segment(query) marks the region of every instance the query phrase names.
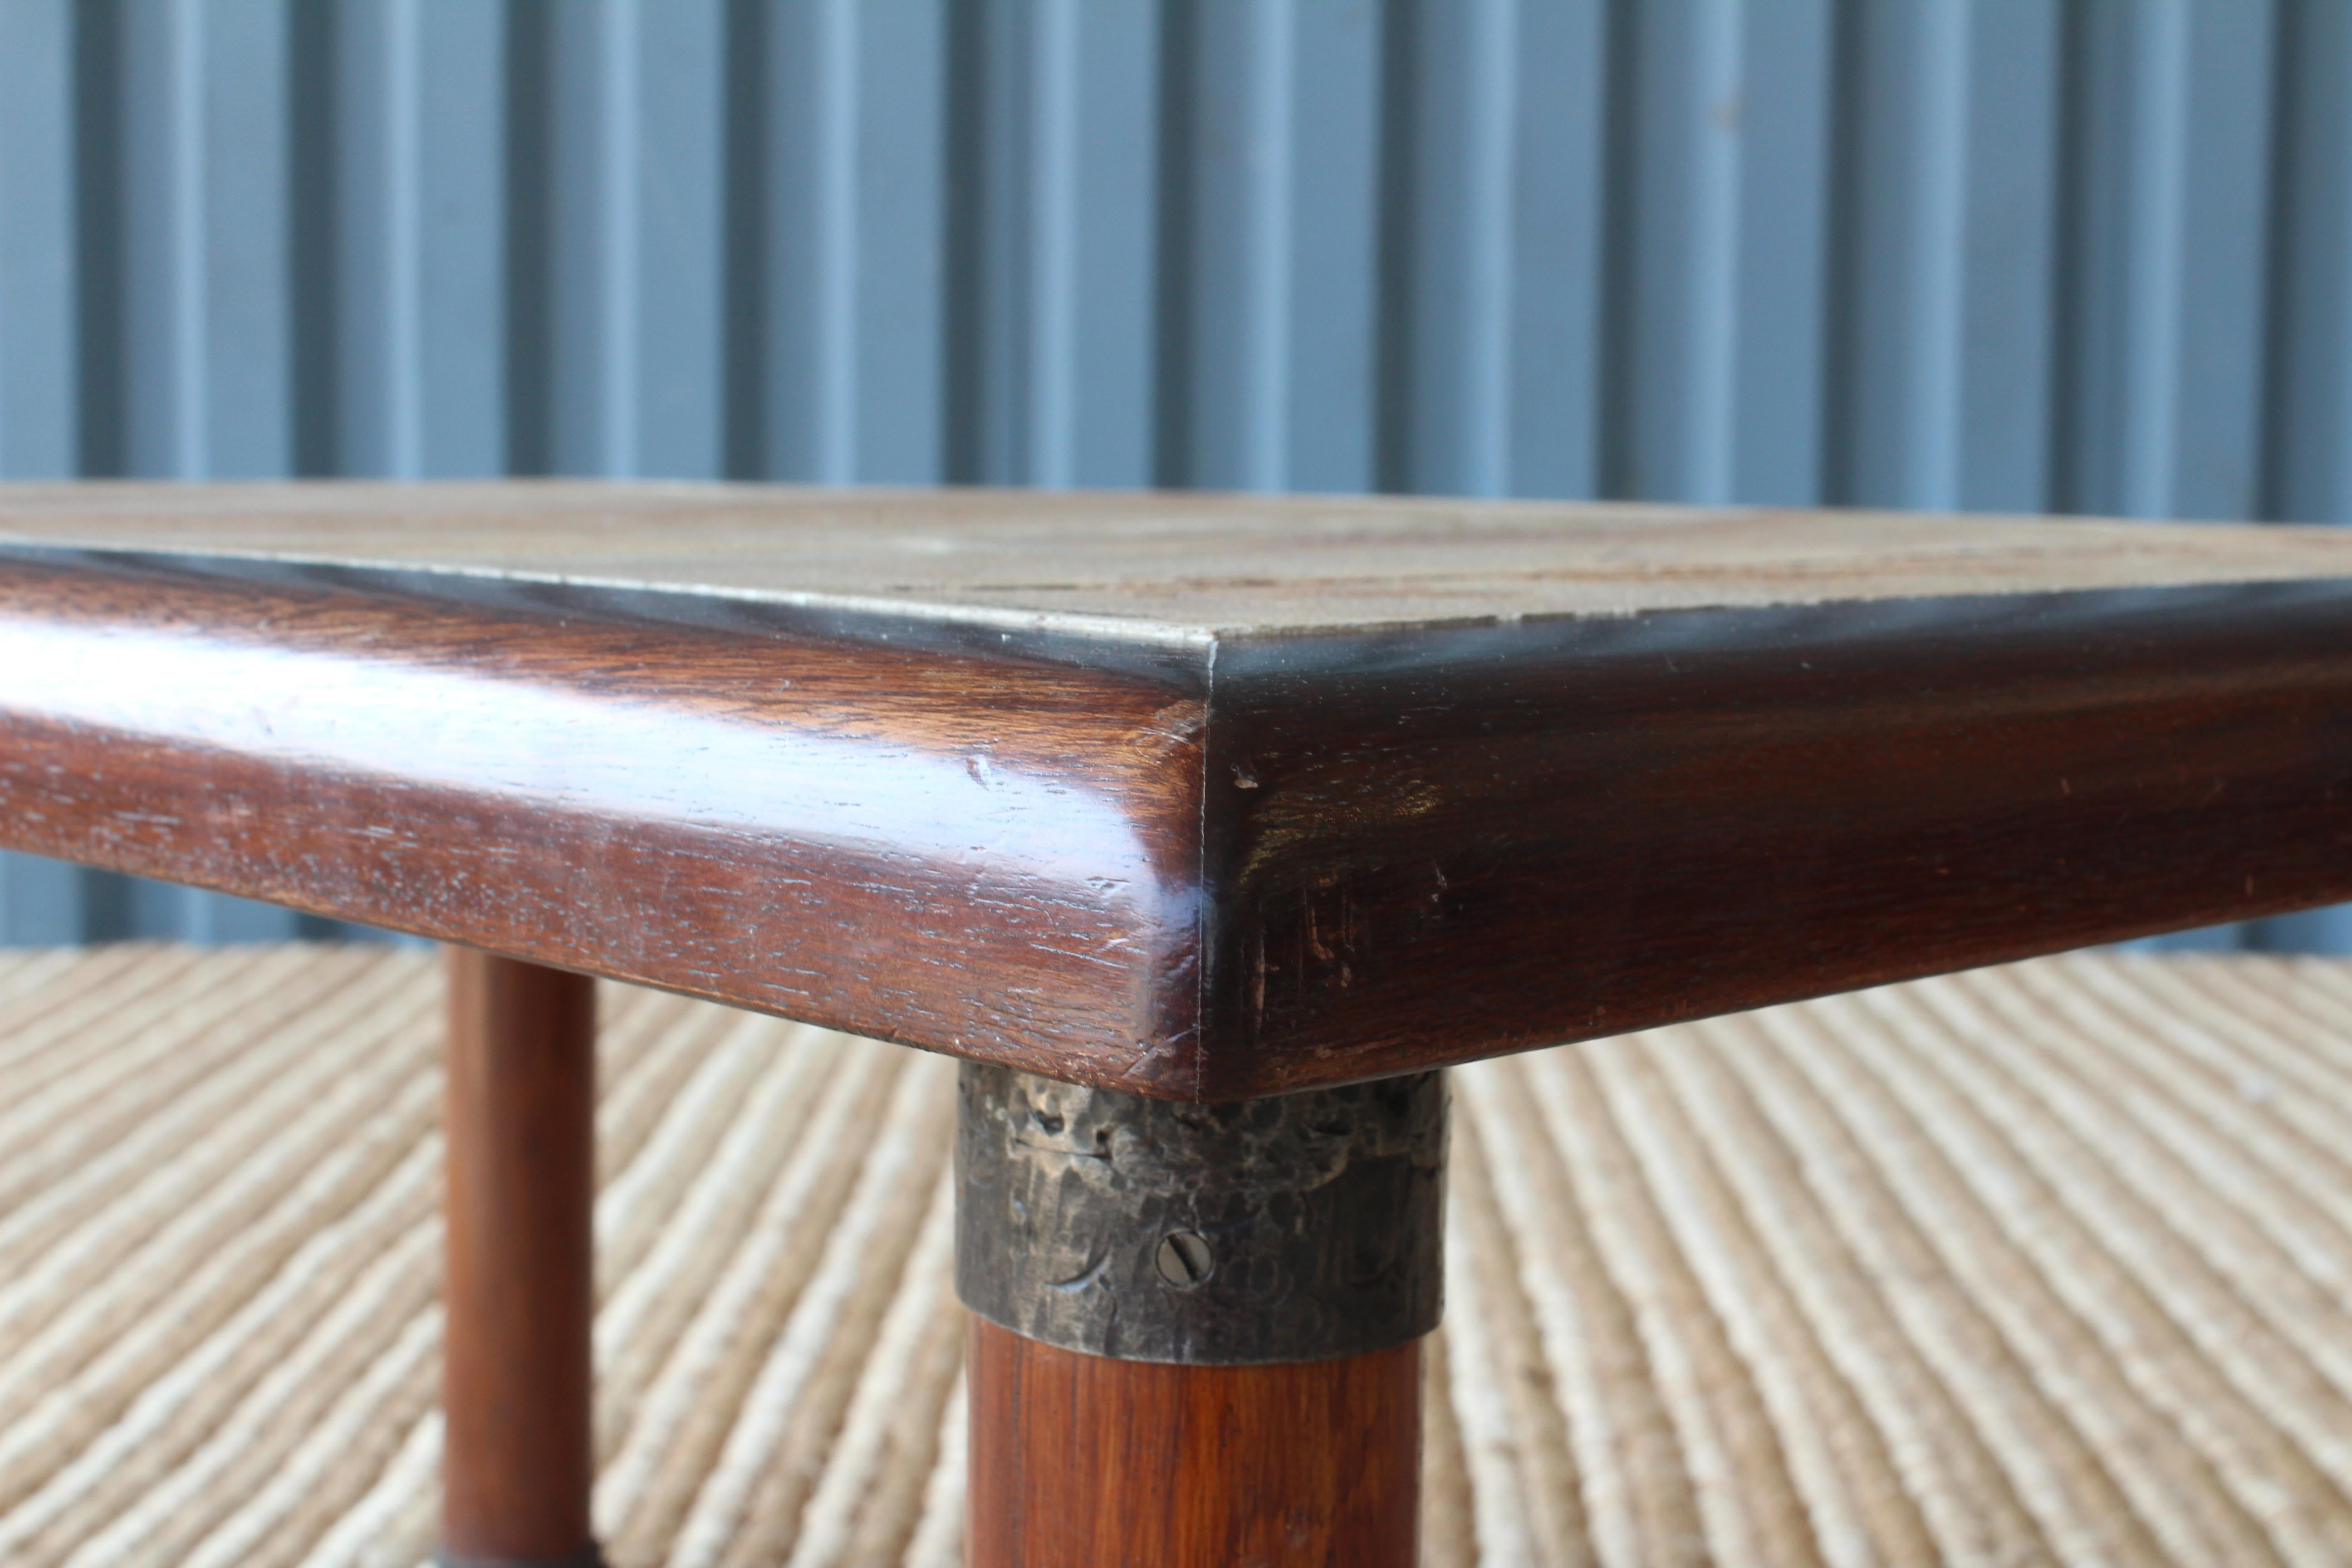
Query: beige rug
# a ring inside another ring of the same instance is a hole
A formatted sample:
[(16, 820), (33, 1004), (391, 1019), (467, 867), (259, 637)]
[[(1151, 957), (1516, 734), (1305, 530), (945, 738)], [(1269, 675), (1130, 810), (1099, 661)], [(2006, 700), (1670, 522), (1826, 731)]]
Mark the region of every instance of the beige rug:
[[(2231, 956), (2054, 960), (1482, 1066), (1459, 1074), (1449, 1319), (1433, 1362), (1425, 1561), (1433, 1564), (2352, 1563), (2352, 964)], [(0, 957), (0, 1561), (12, 1568), (415, 1563), (429, 1545), (435, 1490), (436, 974), (429, 955), (381, 950), (118, 948)], [(949, 1289), (949, 1064), (772, 1021), (615, 987), (605, 994), (600, 1522), (615, 1564), (954, 1564), (961, 1503), (960, 1319)]]

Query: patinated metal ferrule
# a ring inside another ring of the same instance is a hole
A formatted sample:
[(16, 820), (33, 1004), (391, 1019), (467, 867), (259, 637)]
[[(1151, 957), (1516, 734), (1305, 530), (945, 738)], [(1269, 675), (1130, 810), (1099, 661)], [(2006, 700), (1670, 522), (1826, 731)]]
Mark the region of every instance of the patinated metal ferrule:
[(1067, 1349), (1119, 1359), (1202, 1364), (1255, 1364), (1350, 1356), (1404, 1343), (1434, 1329), (1442, 1312), (1442, 1232), (1447, 1093), (1442, 1071), (1224, 1105), (1181, 1104), (1071, 1085), (989, 1064), (963, 1065), (958, 1143), (957, 1289), (968, 1308), (1008, 1330)]

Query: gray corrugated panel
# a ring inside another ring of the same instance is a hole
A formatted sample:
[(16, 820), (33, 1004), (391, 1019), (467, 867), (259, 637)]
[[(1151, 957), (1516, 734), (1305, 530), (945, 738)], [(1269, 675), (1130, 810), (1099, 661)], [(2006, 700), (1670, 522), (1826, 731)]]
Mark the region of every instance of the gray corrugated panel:
[(718, 0), (604, 0), (627, 16), (628, 28), (614, 37), (635, 58), (626, 86), (635, 99), (634, 149), (613, 148), (631, 160), (623, 168), (635, 184), (635, 367), (636, 382), (632, 467), (644, 473), (719, 477), (725, 468), (727, 226), (725, 97), (712, 87), (723, 79), (725, 15)]
[(1137, 486), (1169, 480), (1157, 467), (1186, 403), (1179, 378), (1162, 374), (1162, 355), (1181, 364), (1187, 264), (1178, 226), (1162, 237), (1163, 218), (1181, 216), (1183, 169), (1168, 157), (1190, 115), (1179, 96), (1173, 114), (1162, 114), (1168, 23), (1144, 0), (1000, 0), (959, 8), (948, 70), (948, 475), (994, 483)]
[(2058, 100), (2061, 36), (2057, 5), (2032, 0), (1986, 8), (1877, 0), (1855, 12), (1849, 29), (1851, 104), (1840, 152), (1845, 177), (1842, 268), (1847, 289), (1832, 496), (1860, 504), (2037, 510), (2049, 505), (2048, 412), (2056, 351)]
[(1625, 404), (1615, 488), (1628, 494), (1708, 501), (1748, 500), (1806, 504), (1822, 499), (1822, 413), (1829, 286), (1826, 240), (1833, 162), (1828, 157), (1833, 36), (1832, 7), (1816, 0), (1675, 0), (1626, 11), (1629, 104), (1616, 127), (1626, 184), (1622, 256), (1611, 305), (1629, 311), (1620, 376)]
[(2322, 3), (2295, 7), (2280, 43), (2284, 96), (2277, 190), (2280, 200), (2276, 284), (2272, 317), (2273, 395), (2269, 510), (2278, 517), (2308, 521), (2352, 521), (2352, 6)]
[(1395, 356), (1405, 381), (1391, 394), (1402, 399), (1407, 413), (1389, 437), (1401, 444), (1402, 482), (1412, 489), (1472, 495), (1499, 495), (1509, 489), (1509, 370), (1515, 284), (1512, 248), (1514, 126), (1519, 86), (1515, 60), (1517, 0), (1427, 0), (1412, 5), (1390, 42), (1406, 56), (1390, 80), (1409, 100), (1388, 108), (1402, 119), (1400, 166), (1391, 173), (1404, 183), (1402, 267), (1403, 352)]
[(1604, 314), (1607, 220), (1611, 211), (1609, 8), (1601, 0), (1558, 0), (1523, 7), (1518, 16), (1517, 104), (1513, 167), (1511, 424), (1507, 434), (1512, 492), (1549, 497), (1593, 495), (1603, 489), (1604, 362), (1610, 338)]
[(558, 471), (629, 477), (648, 474), (717, 477), (724, 460), (725, 98), (716, 88), (722, 78), (723, 15), (715, 0), (583, 0), (546, 7), (548, 236), (542, 242), (549, 316), (546, 349), (550, 465)]
[(1210, 0), (1199, 7), (1185, 41), (1186, 121), (1215, 132), (1188, 137), (1186, 176), (1190, 236), (1183, 392), (1188, 416), (1181, 468), (1188, 481), (1224, 489), (1285, 489), (1291, 468), (1293, 332), (1297, 318), (1294, 261), (1300, 226), (1297, 196), (1298, 14), (1291, 0), (1255, 5)]
[(0, 858), (0, 943), (29, 945), (72, 944), (118, 934), (101, 929), (91, 917), (94, 905), (88, 885), (96, 874), (55, 860), (14, 854)]
[(764, 320), (765, 472), (824, 482), (846, 482), (857, 477), (860, 339), (860, 218), (861, 19), (845, 0), (815, 0), (766, 7), (761, 110), (766, 115), (762, 202), (767, 211), (760, 308)]
[(0, 8), (0, 471), (21, 476), (53, 476), (72, 473), (76, 459), (75, 243), (71, 0), (26, 0)]
[(945, 445), (947, 7), (938, 0), (887, 0), (881, 4), (781, 2), (761, 7), (746, 35), (759, 70), (747, 83), (759, 123), (744, 185), (765, 216), (753, 236), (750, 282), (757, 293), (742, 322), (757, 321), (762, 355), (751, 391), (761, 411), (752, 471), (823, 482), (934, 480), (942, 473)]
[(1373, 486), (1380, 202), (1381, 12), (1370, 3), (1247, 5), (1226, 0), (1202, 5), (1172, 37), (1170, 90), (1181, 95), (1171, 243), (1181, 243), (1180, 330), (1164, 338), (1171, 361), (1161, 383), (1177, 406), (1163, 459), (1168, 479), (1220, 489), (1360, 490)]
[(305, 141), (330, 151), (331, 244), (324, 255), (330, 321), (307, 322), (330, 367), (318, 392), (331, 407), (331, 446), (304, 467), (387, 479), (495, 475), (508, 464), (507, 412), (505, 17), (500, 8), (469, 0), (382, 0), (334, 7), (328, 47), (331, 127), (305, 126)]
[[(1643, 496), (2352, 521), (2352, 9), (2327, 0), (12, 0), (0, 6), (0, 473), (461, 475), (509, 471)], [(292, 929), (286, 915), (29, 862), (0, 862), (0, 931), (16, 940), (138, 930), (258, 934)], [(2332, 915), (2266, 924), (2246, 941), (2347, 942)]]
[(907, 483), (936, 480), (944, 472), (946, 416), (946, 93), (948, 8), (942, 0), (892, 0), (858, 9), (858, 222), (856, 474), (860, 479)]
[(1284, 488), (1322, 491), (1362, 491), (1376, 486), (1379, 251), (1381, 205), (1381, 8), (1370, 0), (1335, 0), (1293, 6), (1290, 60), (1296, 103), (1288, 118), (1293, 169), (1287, 183), (1290, 216), (1285, 267), (1291, 319), (1284, 331), (1288, 363), (1277, 371), (1285, 409)]
[(2242, 0), (2163, 0), (2090, 8), (2078, 31), (2074, 84), (2080, 124), (2068, 219), (2076, 228), (2074, 285), (2073, 472), (2064, 501), (2070, 509), (2145, 516), (2247, 517), (2257, 513), (2271, 187), (2273, 35), (2270, 8)]
[(122, 128), (120, 199), (122, 252), (127, 466), (136, 475), (203, 479), (284, 476), (292, 467), (287, 16), (284, 7), (255, 3), (207, 5), (202, 0), (133, 0), (124, 9), (120, 64)]
[(1728, 179), (1738, 201), (1738, 233), (1729, 289), (1733, 359), (1718, 405), (1731, 449), (1725, 462), (1730, 496), (1758, 503), (1801, 503), (1822, 500), (1823, 412), (1827, 378), (1828, 267), (1827, 223), (1834, 184), (1831, 149), (1834, 8), (1825, 0), (1764, 0), (1746, 6), (1733, 99), (1706, 105), (1710, 115), (1736, 117), (1740, 141), (1737, 173)]

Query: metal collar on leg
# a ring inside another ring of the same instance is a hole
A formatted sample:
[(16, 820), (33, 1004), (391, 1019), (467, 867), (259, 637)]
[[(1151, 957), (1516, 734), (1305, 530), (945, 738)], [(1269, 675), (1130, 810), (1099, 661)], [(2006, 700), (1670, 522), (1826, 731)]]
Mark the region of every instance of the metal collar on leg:
[(1404, 1343), (1434, 1329), (1442, 1311), (1442, 1230), (1447, 1095), (1441, 1071), (1214, 1107), (1176, 1103), (1062, 1083), (993, 1065), (964, 1064), (958, 1145), (957, 1289), (968, 1308), (1006, 1329), (1063, 1348), (1121, 1359), (1203, 1364), (1254, 1364), (1352, 1356)]

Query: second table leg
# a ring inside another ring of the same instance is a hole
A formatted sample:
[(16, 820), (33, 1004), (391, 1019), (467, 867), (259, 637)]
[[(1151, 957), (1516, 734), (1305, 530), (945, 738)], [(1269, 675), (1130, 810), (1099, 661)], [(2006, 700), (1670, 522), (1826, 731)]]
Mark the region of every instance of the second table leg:
[(594, 1120), (594, 988), (589, 978), (454, 946), (447, 950), (444, 1494), (441, 1563), (448, 1568), (593, 1568), (600, 1560), (590, 1527)]

